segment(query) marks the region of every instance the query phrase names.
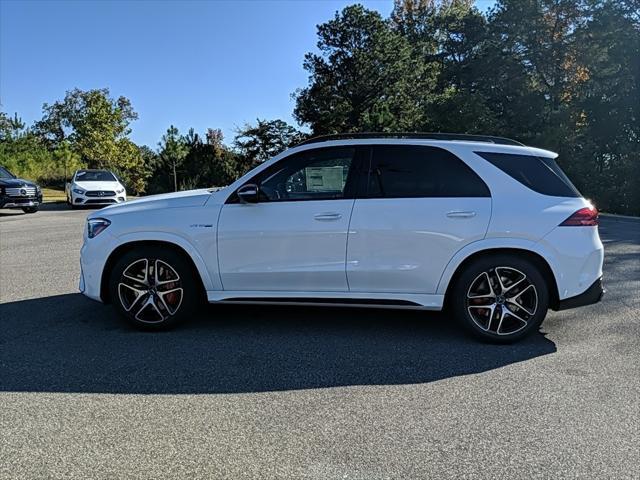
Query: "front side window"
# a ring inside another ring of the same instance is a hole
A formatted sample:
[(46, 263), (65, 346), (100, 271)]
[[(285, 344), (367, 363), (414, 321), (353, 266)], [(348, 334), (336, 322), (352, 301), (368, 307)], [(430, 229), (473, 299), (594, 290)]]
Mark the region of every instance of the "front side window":
[(326, 148), (314, 150), (304, 151), (282, 160), (262, 174), (258, 182), (260, 201), (292, 201), (337, 199), (344, 198), (355, 153), (355, 148)]
[(367, 183), (367, 196), (371, 198), (404, 198), (427, 197), (490, 197), (489, 189), (476, 173), (454, 154), (443, 149), (435, 147), (408, 145), (379, 145), (373, 147), (371, 162)]

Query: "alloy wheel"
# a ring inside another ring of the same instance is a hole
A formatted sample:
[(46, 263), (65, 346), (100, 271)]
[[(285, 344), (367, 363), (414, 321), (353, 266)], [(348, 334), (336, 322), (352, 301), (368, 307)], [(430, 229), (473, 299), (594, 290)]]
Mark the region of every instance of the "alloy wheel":
[(516, 333), (525, 328), (536, 313), (538, 306), (538, 293), (534, 284), (524, 273), (514, 268), (501, 266), (493, 268), (481, 273), (472, 281), (467, 293), (466, 308), (473, 322), (484, 331), (499, 335), (510, 335)]
[(161, 323), (176, 313), (180, 307), (184, 294), (180, 277), (174, 268), (166, 262), (158, 259), (143, 258), (130, 263), (123, 271), (118, 284), (118, 294), (122, 307), (138, 321), (146, 323)]

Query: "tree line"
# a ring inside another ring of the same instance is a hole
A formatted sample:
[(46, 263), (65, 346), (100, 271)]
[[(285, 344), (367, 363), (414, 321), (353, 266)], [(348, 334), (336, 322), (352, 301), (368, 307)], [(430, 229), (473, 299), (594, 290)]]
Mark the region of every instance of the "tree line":
[(219, 130), (180, 132), (171, 125), (155, 149), (136, 145), (129, 139), (130, 125), (138, 116), (127, 98), (111, 98), (108, 90), (69, 91), (63, 100), (43, 106), (43, 118), (26, 129), (17, 116), (0, 115), (0, 162), (19, 173), (44, 182), (59, 182), (63, 164), (70, 170), (82, 166), (111, 168), (121, 175), (133, 191), (152, 193), (229, 183), (250, 168), (310, 135), (368, 131), (416, 131), (490, 134), (508, 137), (559, 153), (559, 163), (586, 197), (593, 199), (601, 210), (640, 215), (640, 0), (499, 0), (487, 14), (479, 11), (470, 0), (396, 0), (389, 19), (356, 3), (341, 10), (330, 20), (317, 26), (317, 50), (306, 54), (303, 65), (309, 76), (308, 84), (292, 93), (297, 101), (292, 115), (307, 134), (281, 120), (260, 120), (239, 130), (228, 145)]
[(144, 145), (136, 145), (130, 138), (130, 123), (138, 117), (126, 97), (112, 98), (108, 89), (83, 90), (75, 89), (66, 93), (64, 99), (43, 107), (43, 118), (27, 128), (17, 115), (11, 117), (0, 111), (0, 164), (19, 176), (35, 180), (45, 186), (62, 186), (78, 168), (96, 168), (112, 170), (122, 179), (131, 194), (149, 194), (229, 184), (254, 166), (302, 140), (306, 136), (293, 127), (280, 120), (258, 120), (255, 125), (246, 125), (237, 131), (231, 145), (225, 145), (221, 130), (209, 128), (202, 136), (193, 129), (182, 134), (171, 124), (154, 149)]

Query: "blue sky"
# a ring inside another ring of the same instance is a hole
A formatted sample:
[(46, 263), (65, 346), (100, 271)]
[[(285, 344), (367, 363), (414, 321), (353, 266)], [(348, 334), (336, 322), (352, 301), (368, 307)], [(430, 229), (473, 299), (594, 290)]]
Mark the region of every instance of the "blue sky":
[[(0, 0), (0, 108), (11, 115), (16, 111), (28, 124), (41, 117), (42, 104), (63, 98), (66, 91), (76, 87), (83, 89), (109, 87), (112, 96), (124, 95), (130, 99), (140, 118), (132, 124), (132, 140), (154, 147), (170, 123), (184, 131), (191, 127), (202, 133), (207, 127), (221, 128), (230, 143), (235, 128), (259, 118), (281, 118), (294, 124), (291, 114), (294, 106), (291, 93), (307, 84), (307, 74), (302, 67), (304, 54), (316, 48), (316, 25), (330, 19), (335, 12), (354, 1), (331, 0), (155, 1), (36, 1)], [(387, 16), (392, 8), (392, 0), (367, 0), (358, 2)], [(493, 0), (481, 0), (476, 3), (483, 11), (493, 4)]]

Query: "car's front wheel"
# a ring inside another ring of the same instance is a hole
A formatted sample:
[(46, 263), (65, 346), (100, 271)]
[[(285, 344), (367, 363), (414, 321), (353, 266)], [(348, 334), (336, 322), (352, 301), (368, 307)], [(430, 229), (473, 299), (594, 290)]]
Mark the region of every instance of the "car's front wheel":
[(26, 207), (22, 208), (23, 212), (29, 214), (38, 212), (39, 208), (38, 206), (35, 206), (31, 207)]
[(110, 275), (110, 298), (117, 311), (135, 327), (146, 330), (157, 330), (169, 328), (190, 316), (200, 300), (198, 286), (192, 269), (183, 255), (171, 249), (153, 246), (136, 249), (126, 252), (116, 263)]
[(451, 298), (453, 314), (475, 336), (485, 340), (500, 343), (509, 343), (520, 339), (532, 332), (536, 331), (546, 316), (549, 304), (548, 286), (538, 268), (533, 262), (513, 255), (492, 255), (474, 261), (466, 267), (455, 283)]

